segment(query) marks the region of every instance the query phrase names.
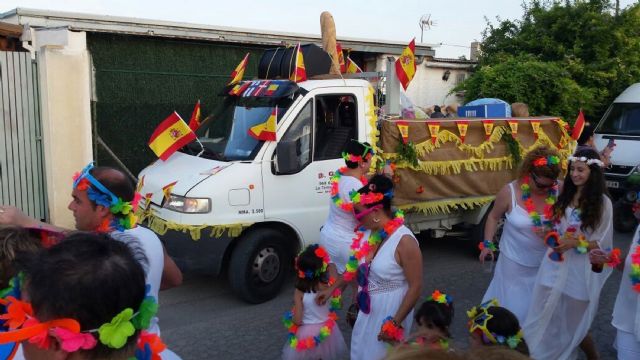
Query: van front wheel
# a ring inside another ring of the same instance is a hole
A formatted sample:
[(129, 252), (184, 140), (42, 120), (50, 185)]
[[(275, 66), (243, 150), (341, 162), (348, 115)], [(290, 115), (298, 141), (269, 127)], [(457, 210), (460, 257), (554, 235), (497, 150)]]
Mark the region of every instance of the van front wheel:
[(228, 278), (232, 289), (241, 299), (250, 303), (262, 303), (275, 297), (281, 288), (290, 263), (285, 248), (285, 239), (279, 231), (272, 229), (256, 229), (245, 234), (238, 240), (239, 242), (232, 254), (229, 266)]

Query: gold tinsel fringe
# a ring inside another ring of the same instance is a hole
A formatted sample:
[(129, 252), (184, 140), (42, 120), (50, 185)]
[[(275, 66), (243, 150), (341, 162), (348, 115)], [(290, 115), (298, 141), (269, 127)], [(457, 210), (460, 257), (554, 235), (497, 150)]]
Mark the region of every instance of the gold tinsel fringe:
[(495, 196), (483, 196), (485, 197), (461, 198), (430, 201), (399, 206), (400, 209), (409, 212), (421, 212), (427, 215), (441, 214), (445, 213), (446, 214), (450, 213), (454, 210), (462, 209), (466, 210), (476, 208), (474, 207), (482, 206), (494, 200)]
[[(466, 171), (499, 171), (503, 169), (513, 169), (513, 159), (510, 155), (504, 157), (485, 159), (475, 159), (475, 158), (463, 160), (441, 161), (418, 161), (418, 167), (404, 161), (400, 161), (396, 162), (396, 168), (407, 168), (422, 172), (429, 175), (440, 175), (459, 174), (463, 169)], [(396, 158), (388, 154), (384, 154), (384, 158)]]
[(146, 211), (141, 213), (139, 220), (141, 222), (145, 221), (148, 228), (160, 235), (164, 235), (170, 230), (179, 231), (185, 233), (189, 233), (190, 237), (195, 241), (200, 240), (202, 231), (206, 229), (211, 229), (210, 236), (213, 237), (222, 237), (226, 232), (229, 237), (236, 237), (240, 235), (244, 229), (253, 224), (249, 223), (228, 224), (222, 225), (190, 225), (180, 224), (162, 219), (151, 213)]

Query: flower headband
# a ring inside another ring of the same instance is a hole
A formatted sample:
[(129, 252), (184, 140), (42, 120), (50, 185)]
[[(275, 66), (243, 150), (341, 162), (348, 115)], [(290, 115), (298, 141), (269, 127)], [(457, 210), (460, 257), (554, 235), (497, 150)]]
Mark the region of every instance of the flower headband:
[(605, 164), (599, 159), (594, 159), (588, 158), (584, 156), (581, 157), (569, 156), (567, 160), (571, 162), (575, 161), (579, 161), (584, 162), (588, 165), (596, 164), (601, 167), (605, 167)]
[[(115, 349), (121, 348), (126, 344), (128, 337), (132, 336), (136, 330), (142, 330), (148, 328), (151, 320), (157, 312), (158, 305), (154, 297), (146, 295), (138, 310), (135, 314), (131, 308), (126, 308), (118, 314), (108, 323), (101, 325), (98, 329), (82, 330), (78, 321), (70, 318), (58, 319), (42, 322), (35, 318), (31, 304), (17, 299), (11, 296), (6, 299), (0, 299), (0, 304), (5, 306), (7, 312), (0, 316), (9, 330), (5, 332), (0, 332), (0, 344), (27, 340), (42, 349), (48, 349), (51, 344), (51, 336), (57, 338), (63, 351), (74, 352), (81, 349), (86, 350), (94, 349), (98, 340), (107, 347)], [(92, 334), (96, 334), (98, 339)]]
[(448, 295), (444, 293), (442, 293), (438, 290), (434, 290), (434, 291), (430, 296), (426, 298), (426, 301), (433, 301), (438, 303), (445, 304), (448, 306), (452, 304), (452, 298)]
[(481, 334), (483, 343), (487, 344), (488, 343), (505, 345), (514, 350), (522, 340), (523, 334), (521, 329), (514, 335), (506, 337), (502, 335), (489, 331), (487, 327), (488, 321), (494, 317), (487, 312), (490, 307), (496, 307), (500, 305), (496, 299), (492, 299), (476, 307), (474, 307), (466, 313), (469, 318), (469, 332), (473, 334), (477, 332)]
[(374, 204), (380, 202), (385, 198), (393, 198), (393, 190), (390, 190), (385, 193), (373, 192), (377, 189), (375, 184), (369, 184), (368, 187), (371, 192), (365, 193), (361, 193), (356, 190), (352, 190), (349, 194), (350, 199), (353, 204), (367, 205)]
[(356, 162), (363, 161), (367, 161), (373, 157), (373, 151), (372, 147), (363, 143), (358, 143), (365, 147), (365, 149), (362, 154), (363, 155), (354, 155), (347, 152), (342, 152), (342, 157), (345, 161)]
[(552, 155), (550, 156), (544, 157), (540, 157), (534, 160), (533, 165), (537, 167), (545, 166), (550, 165), (558, 165), (560, 162), (559, 156)]
[[(315, 278), (319, 277), (326, 272), (330, 258), (328, 254), (324, 248), (316, 244), (310, 246), (311, 248), (315, 247), (314, 253), (318, 258), (322, 259), (322, 264), (321, 268), (314, 271), (311, 270), (303, 271), (297, 268), (298, 273), (298, 277), (302, 279), (308, 279), (312, 280)], [(298, 262), (296, 258), (296, 268)]]
[(133, 200), (129, 202), (124, 201), (119, 197), (114, 194), (89, 173), (95, 167), (92, 161), (80, 173), (76, 173), (73, 177), (73, 188), (82, 191), (87, 191), (87, 195), (90, 200), (96, 204), (109, 208), (110, 212), (115, 215), (111, 222), (105, 220), (98, 230), (103, 232), (107, 232), (113, 229), (120, 231), (130, 229), (136, 226), (137, 220), (135, 213), (137, 209), (139, 201), (141, 198), (140, 194), (136, 193)]

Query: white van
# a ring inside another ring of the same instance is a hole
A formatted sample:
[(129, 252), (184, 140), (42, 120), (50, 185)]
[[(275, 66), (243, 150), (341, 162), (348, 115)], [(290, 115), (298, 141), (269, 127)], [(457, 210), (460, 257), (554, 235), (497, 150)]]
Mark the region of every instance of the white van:
[[(608, 109), (598, 124), (595, 130), (595, 144), (598, 149), (603, 149), (612, 139), (616, 145), (611, 155), (611, 165), (605, 170), (606, 184), (611, 194), (620, 198), (614, 206), (614, 221), (617, 230), (627, 231), (629, 227), (634, 228), (637, 223), (630, 211), (624, 210), (627, 204), (625, 196), (629, 186), (627, 181), (631, 175), (640, 171), (640, 83), (636, 83), (630, 86), (617, 97)], [(632, 216), (623, 216), (627, 213)]]

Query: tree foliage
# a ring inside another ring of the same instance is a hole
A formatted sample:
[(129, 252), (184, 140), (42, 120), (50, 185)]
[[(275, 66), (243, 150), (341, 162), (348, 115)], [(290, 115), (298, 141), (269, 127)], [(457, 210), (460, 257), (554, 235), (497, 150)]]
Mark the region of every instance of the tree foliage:
[(580, 0), (548, 1), (532, 0), (525, 4), (523, 18), (519, 20), (498, 20), (497, 24), (487, 23), (481, 46), (482, 52), (476, 72), (456, 90), (464, 89), (467, 100), (483, 97), (497, 97), (509, 102), (527, 102), (533, 115), (559, 115), (572, 121), (581, 107), (592, 121), (598, 119), (604, 112), (611, 101), (631, 83), (640, 82), (640, 3), (623, 9), (616, 15), (608, 0)]

